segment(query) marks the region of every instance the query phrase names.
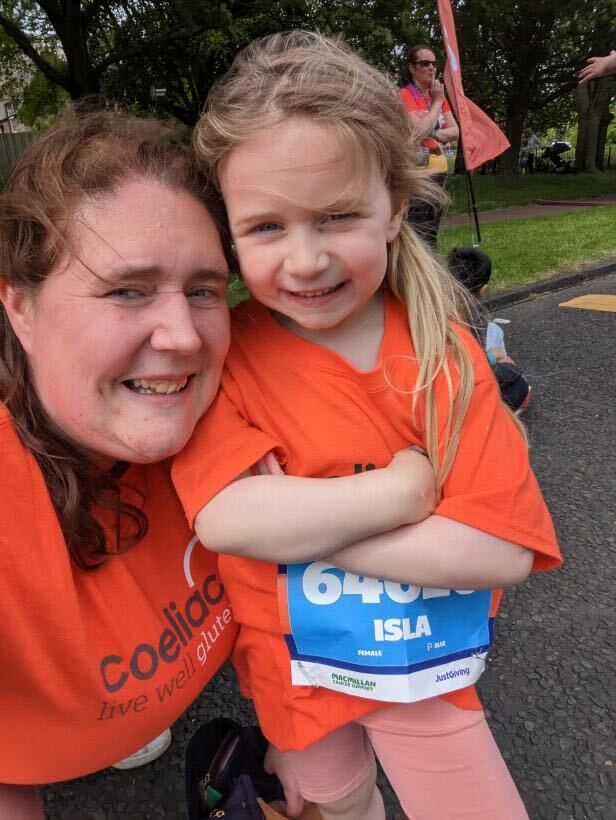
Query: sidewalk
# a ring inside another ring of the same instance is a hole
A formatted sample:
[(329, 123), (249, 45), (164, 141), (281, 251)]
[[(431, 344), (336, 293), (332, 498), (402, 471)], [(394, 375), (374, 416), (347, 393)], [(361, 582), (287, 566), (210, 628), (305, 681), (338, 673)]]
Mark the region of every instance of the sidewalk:
[[(553, 216), (583, 208), (596, 207), (607, 205), (616, 206), (616, 197), (605, 196), (590, 200), (571, 200), (558, 202), (553, 200), (539, 200), (532, 204), (521, 206), (515, 206), (506, 208), (478, 211), (480, 225), (512, 220), (532, 218), (546, 216)], [(470, 215), (466, 212), (443, 217), (440, 227), (447, 228), (468, 225)]]

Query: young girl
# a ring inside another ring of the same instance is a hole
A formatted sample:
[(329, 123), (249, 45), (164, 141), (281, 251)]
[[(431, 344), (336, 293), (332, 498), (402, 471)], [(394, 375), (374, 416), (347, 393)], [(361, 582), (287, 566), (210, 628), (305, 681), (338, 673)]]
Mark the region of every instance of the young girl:
[[(311, 33), (297, 32), (256, 41), (238, 56), (228, 76), (213, 91), (196, 133), (196, 146), (224, 196), (243, 277), (254, 298), (233, 311), (233, 341), (219, 399), (174, 465), (174, 479), (190, 520), (209, 547), (222, 553), (219, 566), (240, 628), (234, 659), (243, 693), (253, 699), (262, 728), (306, 798), (318, 802), (323, 818), (383, 819), (383, 804), (375, 783), (375, 751), (409, 818), (525, 818), (525, 810), (494, 742), (469, 677), (479, 661), (474, 657), (438, 676), (430, 673), (434, 626), (425, 617), (390, 619), (392, 603), (455, 605), (444, 618), (453, 629), (466, 600), (487, 598), (493, 616), (498, 594), (463, 592), (516, 584), (531, 571), (557, 566), (560, 558), (551, 522), (528, 462), (526, 445), (518, 424), (502, 404), (483, 352), (459, 322), (456, 284), (402, 219), (408, 199), (429, 189), (424, 173), (408, 164), (413, 148), (407, 117), (389, 80), (339, 43)], [(404, 697), (375, 697), (387, 675), (390, 646), (424, 646)], [(371, 645), (359, 643), (344, 667), (337, 659), (366, 620), (374, 633)], [(415, 444), (427, 452), (436, 477), (437, 503), (433, 510), (425, 459), (417, 452), (396, 453)], [(270, 451), (286, 469), (279, 476)], [(274, 562), (308, 562), (279, 567)]]

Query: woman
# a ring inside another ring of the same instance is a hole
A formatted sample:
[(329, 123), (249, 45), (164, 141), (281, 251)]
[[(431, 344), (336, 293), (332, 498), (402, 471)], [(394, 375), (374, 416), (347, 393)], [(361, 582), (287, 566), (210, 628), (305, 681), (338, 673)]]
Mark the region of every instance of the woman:
[(117, 114), (99, 113), (61, 122), (31, 144), (15, 168), (0, 201), (0, 539), (2, 553), (0, 717), (0, 817), (42, 818), (36, 784), (73, 778), (102, 768), (128, 755), (168, 727), (191, 703), (228, 655), (236, 633), (214, 558), (194, 539), (170, 484), (168, 459), (182, 448), (215, 394), (229, 340), (226, 288), (228, 265), (223, 213), (188, 149), (174, 143), (163, 126)]
[[(428, 165), (435, 181), (444, 188), (447, 174), (447, 160), (443, 152), (443, 146), (459, 138), (459, 129), (444, 94), (444, 86), (437, 78), (437, 63), (433, 52), (427, 45), (420, 45), (410, 48), (405, 61), (404, 79), (409, 81), (400, 91), (401, 98), (408, 112), (411, 126), (417, 137), (418, 152), (421, 162)], [(436, 251), (437, 237), (442, 211), (439, 205), (421, 200), (410, 203), (407, 218), (424, 240)]]

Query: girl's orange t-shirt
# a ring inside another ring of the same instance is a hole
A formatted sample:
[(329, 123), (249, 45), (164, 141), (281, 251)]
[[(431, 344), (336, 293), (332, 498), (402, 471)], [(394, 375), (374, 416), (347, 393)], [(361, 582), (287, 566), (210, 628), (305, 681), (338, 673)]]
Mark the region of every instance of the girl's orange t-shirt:
[[(421, 407), (414, 421), (411, 410), (412, 393), (417, 377), (417, 367), (405, 307), (388, 293), (385, 297), (385, 330), (377, 368), (368, 372), (358, 372), (343, 357), (284, 330), (263, 306), (251, 301), (238, 306), (232, 313), (232, 343), (218, 400), (200, 423), (189, 445), (174, 461), (172, 475), (190, 522), (211, 498), (270, 450), (275, 450), (289, 475), (320, 477), (348, 475), (358, 471), (387, 465), (395, 453), (412, 444), (424, 445)], [(459, 330), (474, 363), (475, 387), (454, 464), (444, 486), (443, 499), (434, 512), (534, 550), (536, 571), (557, 566), (561, 560), (552, 522), (529, 464), (527, 448), (504, 407), (486, 356), (469, 333)], [(386, 704), (321, 688), (291, 685), (290, 666), (277, 599), (277, 564), (222, 555), (219, 566), (241, 631), (233, 655), (243, 693), (254, 700), (260, 724), (267, 738), (280, 749), (301, 749), (340, 726)], [(473, 686), (443, 696), (462, 708), (481, 708)], [(444, 378), (436, 383), (440, 430), (446, 425), (448, 402)], [(492, 609), (495, 613), (501, 593), (493, 593)]]

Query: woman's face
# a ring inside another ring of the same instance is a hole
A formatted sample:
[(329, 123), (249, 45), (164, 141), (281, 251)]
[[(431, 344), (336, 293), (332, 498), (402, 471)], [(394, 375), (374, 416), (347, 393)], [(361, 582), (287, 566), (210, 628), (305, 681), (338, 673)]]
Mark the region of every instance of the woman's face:
[[(414, 83), (423, 89), (429, 89), (436, 75), (435, 56), (431, 50), (427, 49), (420, 49), (417, 53), (414, 64), (413, 62), (409, 62), (409, 72)], [(429, 62), (429, 65), (421, 65), (422, 62)]]
[(36, 294), (6, 299), (8, 313), (29, 359), (31, 377), (42, 404), (57, 425), (101, 462), (116, 460), (150, 464), (178, 452), (188, 440), (196, 423), (215, 395), (229, 342), (228, 310), (226, 302), (227, 266), (218, 230), (204, 206), (186, 191), (172, 190), (154, 181), (134, 180), (94, 204), (85, 205), (75, 216), (77, 228), (74, 256), (51, 273)]

